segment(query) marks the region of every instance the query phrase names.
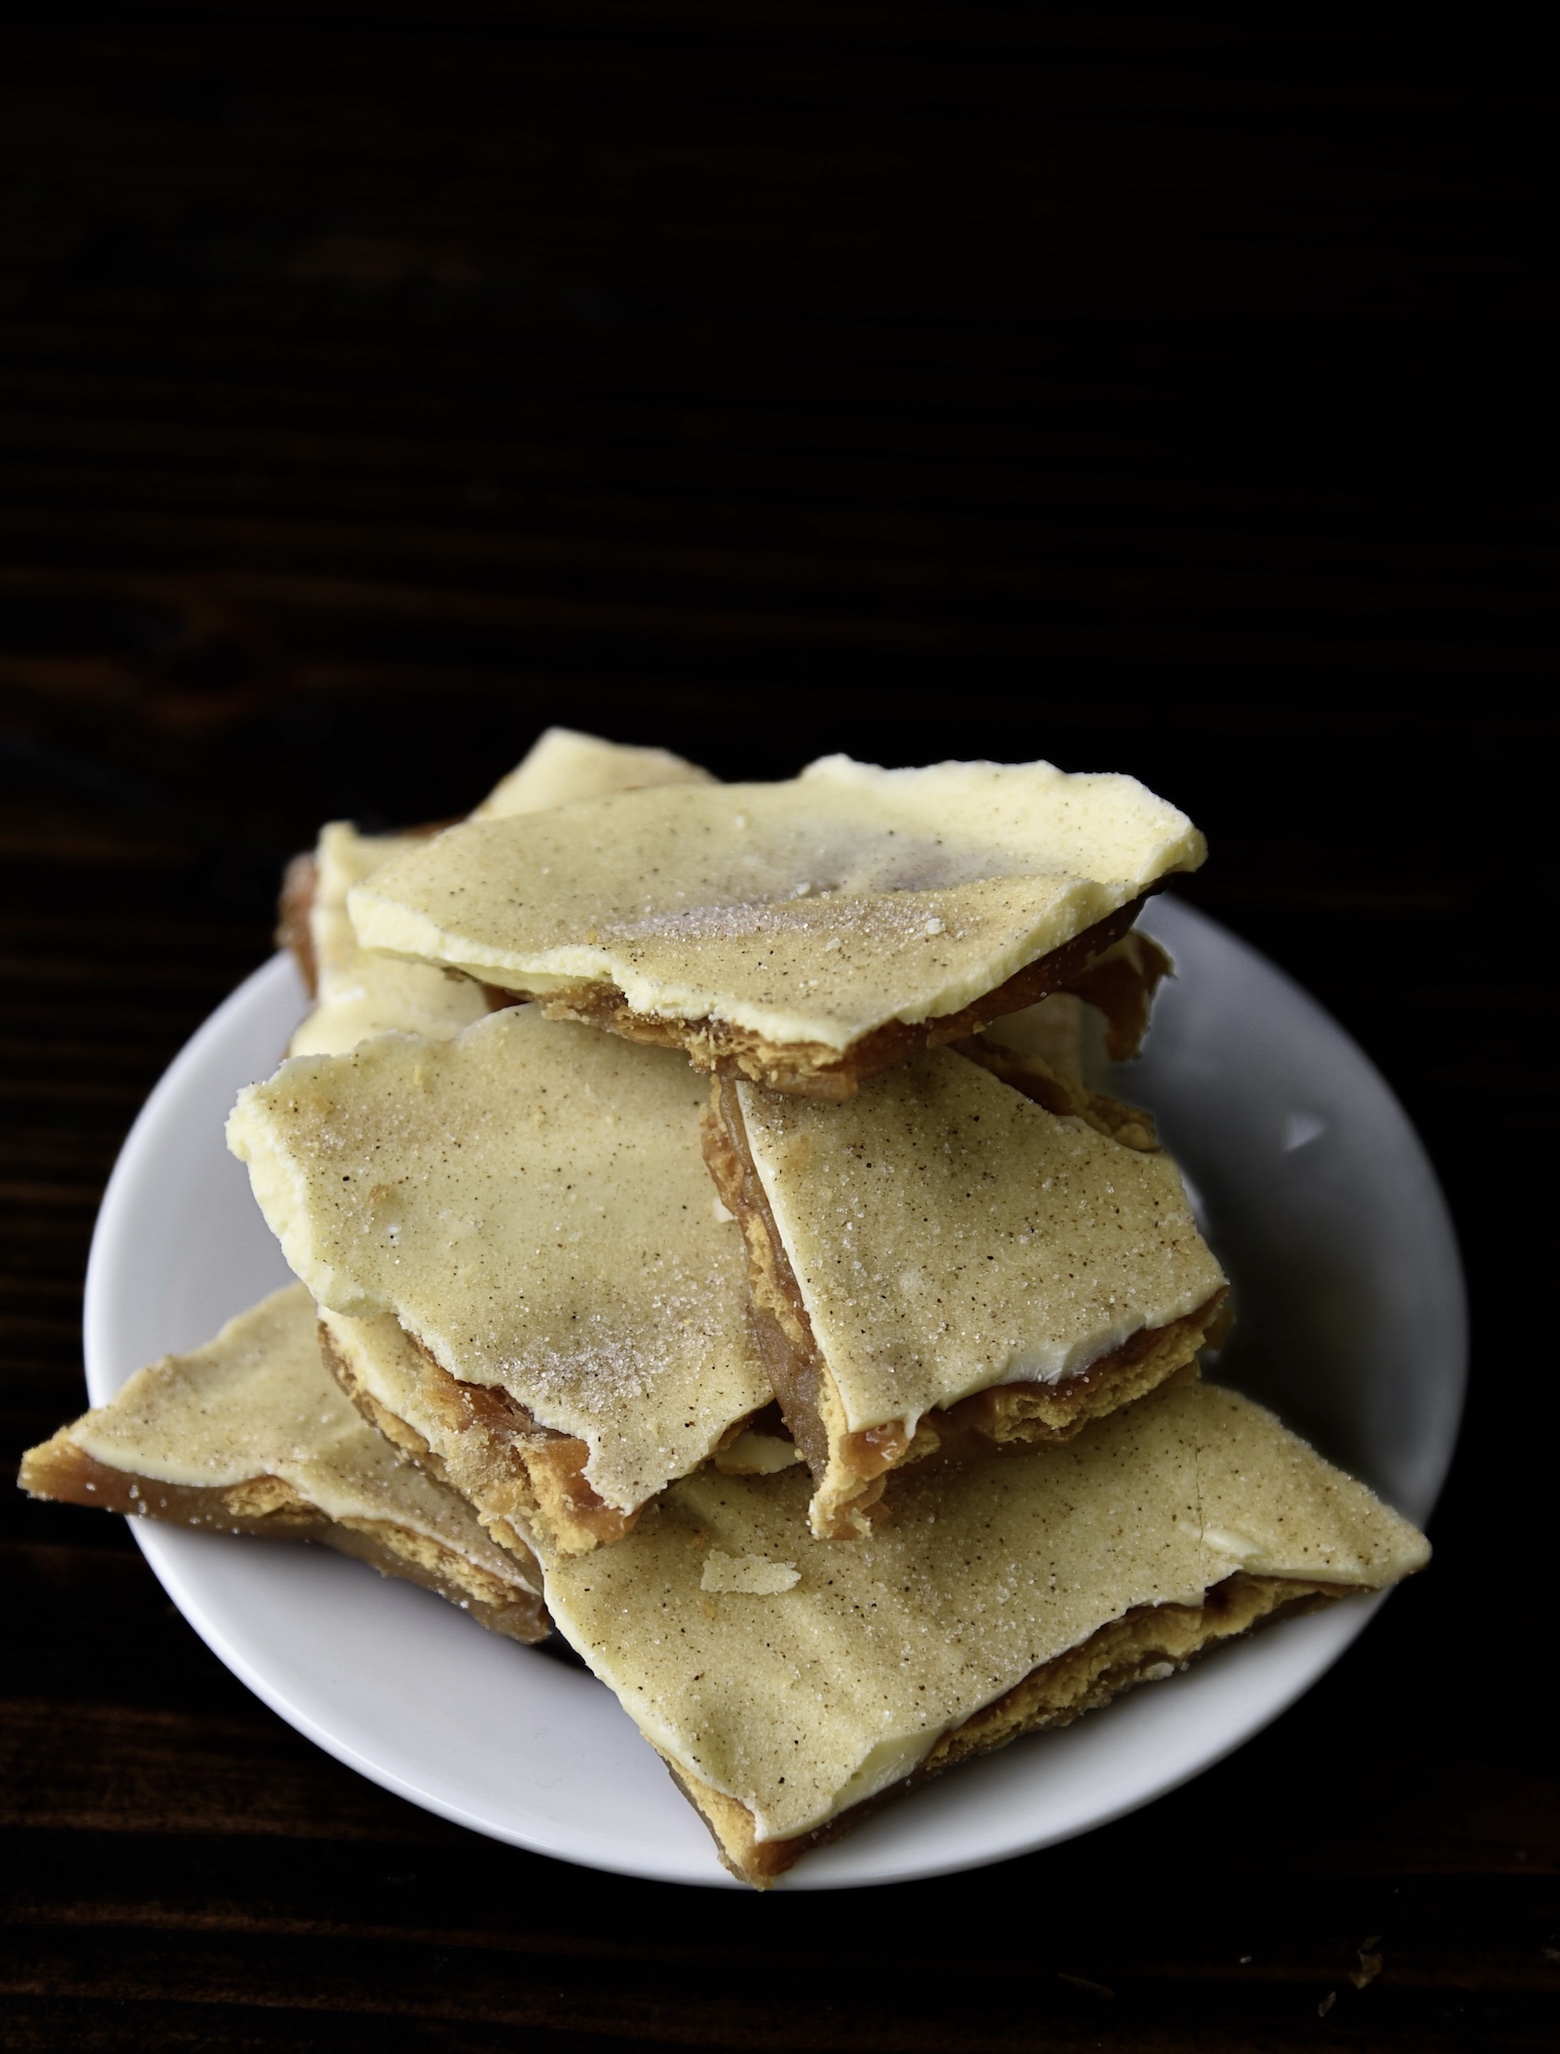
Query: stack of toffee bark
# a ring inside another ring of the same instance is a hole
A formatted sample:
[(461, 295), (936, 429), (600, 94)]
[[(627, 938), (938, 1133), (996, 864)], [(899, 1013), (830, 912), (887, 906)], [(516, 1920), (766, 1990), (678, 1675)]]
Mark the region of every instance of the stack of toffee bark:
[(727, 1867), (762, 1886), (893, 1789), (1099, 1705), (1264, 1619), (1398, 1581), (1428, 1559), (1419, 1533), (1246, 1398), (1198, 1378), (1198, 1350), (1220, 1336), (1228, 1287), (1148, 1117), (1107, 1092), (1108, 1064), (1135, 1053), (1168, 959), (1132, 925), (1147, 893), (1203, 860), (1202, 838), (1182, 815), (1129, 778), (973, 763), (891, 772), (833, 757), (778, 785), (722, 785), (675, 757), (551, 730), (467, 822), (441, 833), (371, 838), (334, 823), (288, 876), (282, 920), (317, 1001), (276, 1076), (241, 1093), (227, 1132), (298, 1281), (188, 1356), (166, 1358), (24, 1459), (22, 1485), (39, 1495), (225, 1530), (319, 1539), (440, 1592), (519, 1641), (558, 1631), (612, 1690), (710, 1826)]

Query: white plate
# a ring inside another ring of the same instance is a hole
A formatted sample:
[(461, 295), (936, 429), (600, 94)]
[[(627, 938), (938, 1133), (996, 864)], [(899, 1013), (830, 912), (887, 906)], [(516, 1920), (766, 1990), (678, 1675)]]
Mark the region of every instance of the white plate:
[[(1159, 900), (1144, 922), (1174, 953), (1181, 975), (1164, 990), (1131, 1093), (1155, 1110), (1235, 1284), (1241, 1322), (1218, 1373), (1260, 1398), (1422, 1524), (1452, 1456), (1465, 1380), (1465, 1302), (1453, 1230), (1425, 1153), (1385, 1082), (1327, 1014), (1263, 958), (1181, 903)], [(727, 1884), (702, 1825), (605, 1688), (569, 1665), (482, 1632), (442, 1601), (329, 1553), (137, 1524), (137, 1538), (173, 1602), (228, 1667), (296, 1729), (369, 1778), (447, 1818), (510, 1843), (598, 1868), (680, 1883)], [(1368, 1621), (1376, 1601), (1353, 1599), (1265, 1632), (1071, 1727), (961, 1769), (806, 1859), (781, 1888), (832, 1888), (932, 1876), (1041, 1848), (1123, 1814), (1199, 1773), (1268, 1723), (1322, 1674)], [(89, 1394), (103, 1403), (142, 1362), (204, 1342), (224, 1320), (288, 1278), (280, 1255), (223, 1140), (223, 1122), (239, 1087), (272, 1072), (306, 1000), (290, 960), (278, 957), (249, 979), (194, 1036), (151, 1095), (112, 1174), (94, 1237), (86, 1289), (85, 1346)]]

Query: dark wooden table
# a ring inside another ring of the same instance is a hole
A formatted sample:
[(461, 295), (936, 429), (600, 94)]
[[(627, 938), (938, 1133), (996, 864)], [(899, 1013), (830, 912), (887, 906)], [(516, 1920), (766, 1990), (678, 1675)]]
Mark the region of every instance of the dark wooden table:
[(1475, 24), (1380, 10), (1129, 20), (996, 7), (244, 3), (37, 10), (0, 65), (9, 166), (0, 193), (0, 654), (4, 1424), (12, 1454), (81, 1408), (81, 1273), (102, 1183), (145, 1092), (200, 1018), (266, 954), (278, 867), (331, 814), (376, 824), (459, 813), (552, 720), (681, 748), (724, 774), (777, 774), (831, 747), (899, 763), (972, 753), (1133, 770), (1195, 814), (1215, 851), (1189, 895), (1268, 951), (1332, 1007), (1402, 1094), (1449, 1189), (1474, 1293), (1473, 1388), (1463, 1447), (1432, 1529), (1438, 1558), (1302, 1705), (1192, 1787), (1081, 1841), (988, 1871), (853, 1897), (746, 1898), (612, 1880), (469, 1837), (354, 1778), (249, 1698), (181, 1621), (116, 1522), (4, 1498), (2, 2041), (18, 2048), (917, 2048), (1520, 2048), (1560, 2038), (1560, 1789), (1544, 1657), (1556, 1640), (1553, 1292), (1555, 751), (1551, 255), (1555, 37), (1484, 8)]

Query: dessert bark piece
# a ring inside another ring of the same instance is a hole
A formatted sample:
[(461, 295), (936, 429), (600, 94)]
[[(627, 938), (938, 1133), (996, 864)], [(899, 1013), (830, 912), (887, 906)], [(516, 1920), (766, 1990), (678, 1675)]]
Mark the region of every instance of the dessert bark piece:
[(922, 1469), (903, 1479), (893, 1518), (867, 1535), (821, 1550), (806, 1538), (806, 1482), (794, 1472), (769, 1479), (732, 1479), (708, 1470), (675, 1486), (623, 1545), (546, 1569), (547, 1598), (557, 1627), (615, 1694), (709, 1825), (728, 1868), (761, 1887), (884, 1795), (1038, 1728), (1062, 1725), (1138, 1683), (1167, 1677), (1198, 1652), (1268, 1618), (1395, 1582), (1427, 1561), (1428, 1545), (1413, 1527), (1242, 1396), (1194, 1381), (1163, 1391), (1059, 1448), (1022, 1451), (1001, 1462)]
[(698, 1066), (743, 1075), (778, 1090), (844, 1100), (864, 1078), (926, 1045), (956, 1038), (1075, 982), (1130, 926), (1145, 894), (1203, 860), (1204, 841), (1186, 817), (1126, 776), (1070, 776), (1049, 765), (948, 764), (891, 771), (834, 756), (785, 783), (648, 789), (522, 818), (472, 821), (398, 857), (349, 894), (349, 912), (363, 946), (447, 966), (631, 1039), (683, 1048)]
[(391, 1314), (414, 1344), (428, 1416), (406, 1421), (456, 1477), (458, 1460), (502, 1463), (513, 1489), (506, 1502), (471, 1491), (488, 1518), (514, 1519), (541, 1548), (570, 1552), (618, 1539), (642, 1506), (674, 1478), (696, 1467), (773, 1398), (753, 1336), (741, 1237), (717, 1206), (699, 1153), (703, 1086), (681, 1060), (514, 1007), (490, 1015), (449, 1043), (387, 1035), (343, 1056), (297, 1058), (240, 1096), (227, 1133), (289, 1262), (325, 1310), (361, 1321)]
[(1195, 1227), (1176, 1168), (1167, 1157), (1122, 1146), (1081, 1120), (1051, 1113), (952, 1050), (931, 1050), (866, 1083), (850, 1103), (833, 1107), (768, 1093), (739, 1079), (717, 1079), (705, 1153), (724, 1201), (742, 1226), (759, 1329), (777, 1399), (814, 1476), (813, 1532), (829, 1540), (862, 1531), (890, 1472), (971, 1431), (992, 1441), (1060, 1441), (1191, 1364), (1227, 1288), (1220, 1267)]
[[(398, 835), (363, 835), (345, 821), (325, 825), (314, 853), (289, 865), (279, 915), (279, 941), (293, 949), (317, 1005), (290, 1042), (289, 1054), (341, 1053), (385, 1031), (409, 1031), (446, 1039), (484, 1015), (496, 997), (470, 977), (360, 947), (347, 914), (347, 895), (389, 861), (428, 840), (431, 828)], [(622, 746), (568, 730), (551, 727), (475, 811), (473, 818), (509, 817), (647, 785), (712, 781), (709, 774), (665, 750)]]
[(136, 1373), (116, 1395), (23, 1456), (19, 1481), (30, 1494), (204, 1529), (318, 1541), (445, 1596), (494, 1631), (531, 1643), (549, 1632), (538, 1566), (528, 1549), (496, 1547), (463, 1499), (406, 1460), (343, 1396), (322, 1364), (313, 1303), (303, 1286), (292, 1285), (227, 1323), (212, 1342), (185, 1355), (172, 1355)]

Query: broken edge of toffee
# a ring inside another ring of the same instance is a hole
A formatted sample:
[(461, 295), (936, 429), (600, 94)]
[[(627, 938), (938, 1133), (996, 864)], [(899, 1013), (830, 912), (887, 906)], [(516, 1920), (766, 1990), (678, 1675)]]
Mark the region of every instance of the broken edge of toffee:
[(994, 1447), (1065, 1442), (1095, 1420), (1128, 1405), (1195, 1364), (1200, 1349), (1228, 1294), (1222, 1286), (1192, 1312), (1160, 1327), (1143, 1327), (1081, 1371), (1054, 1383), (1002, 1382), (921, 1415), (912, 1434), (895, 1422), (850, 1431), (843, 1401), (815, 1333), (748, 1143), (735, 1079), (724, 1075), (713, 1080), (711, 1109), (701, 1128), (705, 1157), (723, 1204), (736, 1218), (743, 1234), (759, 1346), (785, 1422), (815, 1480), (809, 1519), (815, 1538), (834, 1541), (866, 1533), (893, 1470), (949, 1453), (975, 1435)]
[(682, 1049), (696, 1068), (722, 1076), (739, 1077), (782, 1093), (841, 1103), (854, 1095), (864, 1080), (921, 1049), (971, 1036), (996, 1018), (1030, 1007), (1058, 990), (1079, 990), (1100, 957), (1127, 934), (1150, 894), (1162, 887), (1158, 882), (1148, 891), (1021, 970), (958, 1011), (916, 1022), (890, 1020), (842, 1051), (812, 1042), (781, 1043), (731, 1022), (708, 1016), (691, 1019), (634, 1012), (618, 986), (600, 982), (534, 992), (517, 985), (505, 993), (512, 1002), (534, 1000), (548, 1017), (574, 1020), (643, 1044)]

